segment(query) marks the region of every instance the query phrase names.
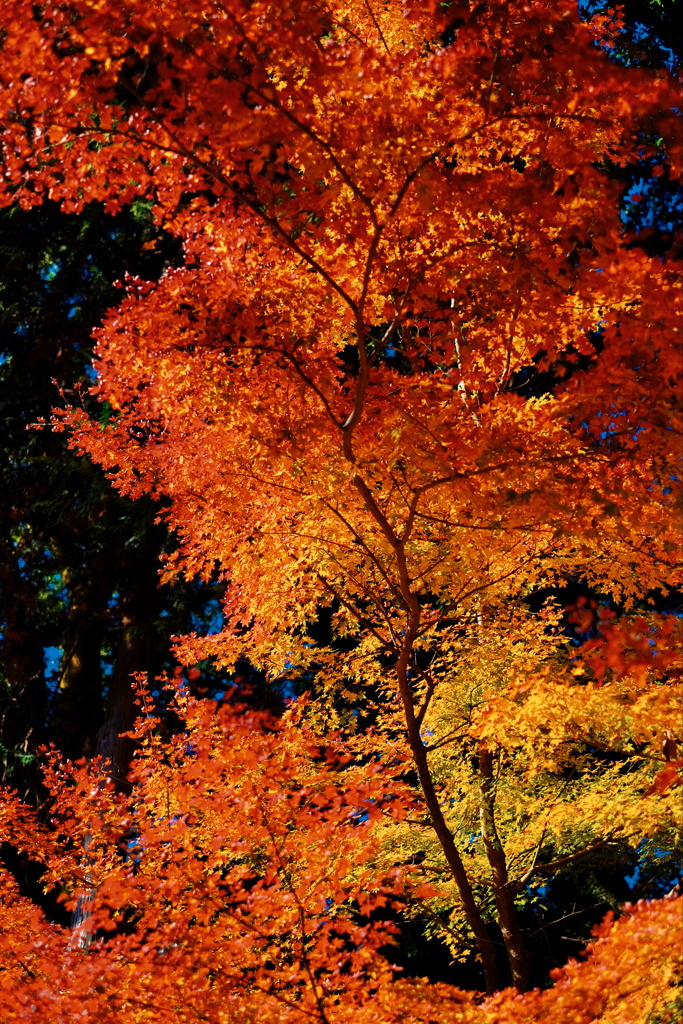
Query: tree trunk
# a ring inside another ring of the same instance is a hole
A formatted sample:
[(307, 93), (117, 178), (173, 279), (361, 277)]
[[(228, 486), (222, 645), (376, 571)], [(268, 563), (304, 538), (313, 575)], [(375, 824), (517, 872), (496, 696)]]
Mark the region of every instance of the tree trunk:
[(495, 785), (493, 773), (493, 753), (483, 749), (479, 751), (480, 797), (480, 818), (482, 834), (487, 856), (491, 869), (497, 915), (510, 965), (513, 983), (521, 993), (529, 989), (529, 970), (528, 959), (523, 937), (518, 923), (513, 894), (509, 884), (505, 851), (498, 835), (495, 820)]
[(121, 734), (131, 729), (137, 714), (134, 689), (134, 674), (154, 672), (158, 654), (159, 640), (155, 626), (159, 615), (158, 574), (159, 559), (156, 531), (150, 530), (129, 561), (125, 590), (121, 594), (120, 614), (121, 620), (121, 631), (116, 660), (108, 688), (103, 722), (97, 736), (97, 752), (111, 767), (112, 779), (117, 789), (124, 791), (127, 787), (126, 778), (134, 748), (133, 740)]
[(95, 751), (97, 731), (102, 721), (102, 678), (101, 649), (104, 637), (107, 593), (96, 578), (97, 573), (91, 573), (88, 578), (73, 579), (68, 571), (62, 576), (69, 590), (68, 618), (63, 643), (64, 651), (60, 668), (59, 682), (50, 725), (59, 748), (66, 757), (72, 760), (92, 756)]
[(409, 743), (434, 831), (439, 841), (458, 889), (468, 923), (474, 934), (478, 951), (482, 961), (487, 992), (492, 993), (498, 989), (498, 971), (495, 948), (475, 900), (465, 867), (456, 846), (441, 809), (428, 762), (427, 753), (421, 737), (414, 710), (413, 698), (407, 676), (407, 656), (401, 655), (396, 665), (400, 694), (404, 710)]
[[(487, 992), (492, 993), (498, 989), (498, 972), (496, 951), (478, 907), (463, 863), (441, 809), (429, 766), (426, 750), (421, 738), (419, 725), (415, 713), (413, 697), (408, 678), (408, 668), (420, 623), (421, 612), (418, 600), (412, 591), (405, 553), (405, 538), (399, 538), (377, 504), (370, 489), (355, 471), (352, 478), (365, 507), (379, 526), (394, 552), (398, 572), (400, 592), (406, 607), (406, 629), (395, 665), (399, 691), (403, 707), (408, 739), (432, 825), (443, 851), (459, 892), (467, 921), (473, 932), (483, 967)], [(350, 464), (356, 463), (350, 444), (350, 435), (345, 426), (344, 453)], [(364, 342), (359, 339), (359, 352), (364, 352)], [(350, 427), (354, 418), (350, 416), (346, 426)]]
[(35, 615), (36, 593), (21, 575), (9, 532), (0, 537), (0, 541), (4, 547), (3, 560), (0, 564), (0, 620), (2, 624), (2, 635), (0, 645), (0, 681), (6, 687), (0, 709), (0, 739), (4, 748), (0, 772), (0, 781), (18, 785), (12, 776), (16, 763), (15, 759), (44, 741), (48, 696), (44, 675), (44, 637), (37, 636), (34, 623)]

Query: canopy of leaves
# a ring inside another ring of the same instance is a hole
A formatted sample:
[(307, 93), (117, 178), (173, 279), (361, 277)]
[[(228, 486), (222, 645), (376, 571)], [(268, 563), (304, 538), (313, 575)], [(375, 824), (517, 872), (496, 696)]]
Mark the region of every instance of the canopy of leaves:
[[(567, 967), (547, 993), (522, 994), (548, 970), (532, 940), (545, 927), (543, 880), (583, 868), (599, 889), (600, 857), (649, 872), (674, 846), (677, 820), (680, 666), (672, 620), (646, 610), (680, 585), (680, 315), (674, 269), (634, 242), (618, 210), (623, 188), (612, 172), (645, 160), (679, 181), (681, 149), (673, 112), (679, 93), (668, 71), (609, 61), (619, 28), (607, 14), (582, 24), (573, 3), (533, 0), (519, 11), (504, 3), (333, 3), (76, 1), (37, 8), (11, 0), (3, 8), (0, 113), (5, 200), (30, 209), (49, 198), (76, 212), (95, 199), (112, 212), (143, 198), (158, 225), (182, 240), (184, 262), (153, 282), (129, 278), (126, 296), (97, 329), (93, 393), (105, 405), (103, 418), (75, 406), (58, 419), (126, 496), (154, 496), (181, 541), (167, 564), (169, 575), (212, 577), (217, 563), (225, 589), (223, 632), (178, 641), (177, 654), (188, 665), (212, 655), (229, 671), (245, 658), (272, 678), (298, 679), (315, 697), (278, 727), (178, 701), (185, 729), (170, 746), (158, 742), (147, 708), (136, 738), (143, 747), (124, 797), (85, 767), (52, 776), (57, 818), (45, 877), (90, 904), (87, 951), (74, 953), (74, 939), (44, 925), (38, 961), (7, 976), (25, 1011), (57, 1018), (81, 997), (93, 1019), (205, 1018), (361, 1020), (562, 1020), (675, 1020), (676, 959), (663, 932), (677, 905), (672, 897), (642, 908), (602, 935), (585, 964)], [(396, 983), (387, 950), (393, 918), (427, 915), (457, 960), (480, 963), (490, 995), (510, 979), (518, 989), (480, 1003), (459, 991)], [(529, 598), (579, 581), (604, 599), (571, 612), (595, 622), (593, 642), (580, 651), (568, 644), (553, 607), (532, 613)], [(36, 829), (8, 799), (12, 842), (37, 852)], [(331, 731), (341, 731), (349, 765), (318, 760)], [(320, 637), (321, 614), (329, 616), (331, 636)]]

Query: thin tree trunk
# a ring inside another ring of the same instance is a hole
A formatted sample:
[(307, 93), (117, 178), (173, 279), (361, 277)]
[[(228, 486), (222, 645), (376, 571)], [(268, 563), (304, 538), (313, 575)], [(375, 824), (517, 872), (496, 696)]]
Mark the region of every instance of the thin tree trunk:
[[(403, 707), (408, 739), (433, 829), (439, 841), (459, 892), (467, 921), (474, 935), (484, 972), (486, 988), (489, 993), (498, 990), (498, 973), (496, 951), (478, 907), (464, 865), (442, 811), (428, 762), (427, 751), (420, 735), (420, 729), (415, 713), (413, 697), (408, 678), (408, 669), (421, 618), (420, 605), (411, 587), (405, 553), (405, 536), (400, 540), (374, 499), (371, 490), (359, 475), (354, 472), (352, 480), (367, 510), (378, 524), (394, 552), (398, 572), (400, 592), (406, 607), (406, 629), (395, 666), (399, 691)], [(352, 464), (356, 461), (350, 445), (350, 438), (345, 434), (345, 455)]]
[(409, 742), (434, 831), (438, 839), (458, 889), (468, 923), (475, 937), (476, 945), (482, 961), (487, 992), (495, 992), (498, 987), (498, 970), (494, 946), (475, 900), (465, 867), (456, 846), (441, 809), (428, 763), (426, 750), (420, 736), (414, 712), (411, 692), (406, 680), (402, 681), (399, 673), (399, 683), (406, 721)]
[(498, 970), (495, 948), (476, 902), (466, 870), (442, 811), (428, 762), (427, 751), (421, 737), (418, 722), (415, 714), (413, 697), (408, 678), (408, 662), (419, 623), (419, 607), (415, 601), (416, 606), (412, 611), (410, 624), (396, 666), (400, 694), (403, 706), (409, 743), (429, 813), (433, 829), (438, 839), (458, 889), (468, 923), (473, 932), (483, 967), (487, 992), (494, 992), (498, 987)]
[(513, 983), (521, 993), (529, 989), (529, 965), (524, 940), (518, 923), (513, 891), (509, 885), (506, 856), (496, 828), (495, 817), (495, 785), (493, 769), (493, 754), (483, 748), (479, 753), (480, 795), (480, 819), (482, 835), (487, 856), (491, 869), (497, 915), (510, 965)]

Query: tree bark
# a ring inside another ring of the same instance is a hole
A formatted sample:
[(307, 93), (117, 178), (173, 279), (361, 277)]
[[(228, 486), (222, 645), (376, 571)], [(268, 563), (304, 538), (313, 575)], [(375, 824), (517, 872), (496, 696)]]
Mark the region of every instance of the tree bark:
[[(412, 590), (405, 554), (405, 542), (408, 530), (400, 540), (378, 506), (370, 489), (360, 476), (354, 472), (352, 479), (367, 510), (378, 524), (394, 552), (398, 573), (399, 590), (406, 607), (406, 628), (395, 665), (409, 743), (433, 829), (439, 841), (459, 892), (467, 921), (475, 937), (476, 945), (482, 962), (487, 992), (492, 993), (498, 989), (498, 971), (496, 951), (476, 902), (466, 870), (440, 806), (430, 769), (426, 749), (421, 737), (408, 675), (408, 669), (421, 618), (420, 604)], [(345, 439), (344, 453), (351, 463), (356, 462), (353, 454)]]
[(73, 578), (72, 572), (64, 571), (63, 578), (69, 592), (68, 618), (63, 641), (64, 652), (61, 663), (59, 681), (50, 724), (61, 752), (71, 760), (92, 756), (95, 751), (97, 731), (102, 721), (102, 680), (101, 649), (104, 636), (107, 593), (97, 578), (98, 574), (97, 567), (88, 577)]
[(137, 714), (134, 689), (135, 673), (154, 671), (158, 653), (159, 639), (155, 628), (159, 613), (158, 576), (159, 557), (156, 531), (151, 530), (129, 560), (125, 590), (121, 594), (121, 631), (116, 660), (108, 688), (103, 721), (97, 736), (97, 752), (111, 768), (112, 780), (118, 790), (126, 790), (126, 779), (134, 749), (134, 742), (123, 734), (132, 728)]
[(407, 674), (408, 660), (417, 626), (415, 622), (406, 637), (396, 665), (399, 689), (403, 707), (409, 743), (431, 820), (432, 827), (438, 839), (458, 889), (467, 921), (474, 935), (483, 968), (487, 992), (492, 993), (499, 987), (497, 962), (495, 948), (476, 902), (466, 870), (442, 811), (429, 766), (426, 748), (422, 740), (414, 708), (413, 697)]
[(496, 829), (495, 816), (495, 786), (493, 770), (493, 753), (482, 748), (479, 753), (480, 795), (480, 819), (482, 835), (487, 856), (491, 869), (497, 915), (510, 965), (513, 983), (521, 993), (529, 989), (529, 963), (524, 941), (518, 922), (514, 901), (514, 892), (509, 884), (506, 855)]
[(0, 679), (6, 688), (0, 708), (0, 738), (5, 748), (0, 764), (0, 781), (18, 785), (11, 775), (16, 765), (14, 760), (20, 751), (25, 754), (46, 739), (44, 730), (48, 704), (48, 692), (44, 677), (43, 636), (36, 636), (35, 621), (36, 593), (21, 574), (9, 533), (2, 532), (0, 538), (3, 554), (0, 563), (0, 620), (3, 624), (0, 642)]

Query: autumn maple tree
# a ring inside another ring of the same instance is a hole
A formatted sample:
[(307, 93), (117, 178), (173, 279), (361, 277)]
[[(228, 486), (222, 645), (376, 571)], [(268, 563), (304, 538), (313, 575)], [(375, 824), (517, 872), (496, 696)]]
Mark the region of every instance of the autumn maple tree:
[[(53, 829), (7, 797), (8, 836), (46, 864), (46, 884), (89, 904), (86, 942), (41, 922), (20, 892), (5, 903), (3, 992), (20, 1007), (10, 1019), (62, 1020), (81, 999), (92, 1020), (342, 1020), (521, 1020), (674, 1020), (675, 942), (665, 936), (680, 907), (674, 897), (637, 908), (599, 936), (588, 961), (568, 966), (548, 993), (496, 995), (481, 1005), (465, 993), (395, 981), (390, 953), (395, 917), (426, 907), (459, 959), (475, 953), (489, 994), (510, 981), (521, 994), (532, 984), (521, 911), (541, 882), (603, 849), (639, 850), (654, 859), (674, 841), (677, 813), (680, 671), (672, 618), (652, 613), (653, 597), (679, 585), (680, 312), (672, 267), (631, 244), (618, 215), (619, 183), (607, 171), (647, 157), (672, 178), (681, 172), (671, 76), (609, 62), (619, 12), (582, 23), (572, 2), (307, 2), (77, 0), (39, 5), (7, 0), (1, 12), (0, 111), (4, 200), (30, 207), (49, 197), (73, 212), (98, 199), (112, 212), (142, 196), (160, 226), (182, 239), (185, 262), (153, 284), (130, 277), (127, 297), (97, 329), (95, 392), (106, 405), (97, 423), (76, 407), (58, 421), (127, 495), (163, 498), (162, 513), (181, 539), (166, 573), (221, 574), (227, 585), (221, 633), (178, 639), (177, 656), (188, 667), (210, 657), (228, 671), (242, 659), (309, 692), (280, 722), (177, 698), (177, 738), (163, 741), (145, 697), (128, 792), (107, 783), (106, 765), (52, 766)], [(578, 579), (602, 600), (577, 604), (571, 615), (588, 645), (569, 647), (557, 607), (532, 600)], [(332, 623), (326, 643), (313, 636), (325, 609)]]

